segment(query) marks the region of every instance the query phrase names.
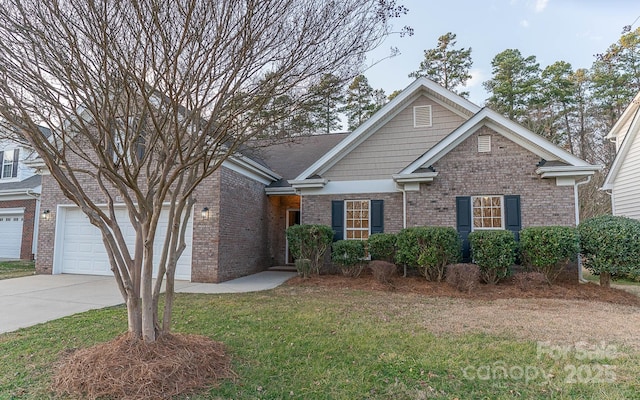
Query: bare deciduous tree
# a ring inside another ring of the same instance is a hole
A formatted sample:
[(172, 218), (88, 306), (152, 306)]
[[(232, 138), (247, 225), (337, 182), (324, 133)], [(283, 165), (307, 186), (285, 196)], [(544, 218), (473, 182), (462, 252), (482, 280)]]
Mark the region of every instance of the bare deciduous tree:
[[(392, 0), (236, 0), (214, 1), (186, 0), (144, 0), (138, 1), (0, 0), (0, 113), (38, 153), (67, 198), (80, 207), (91, 223), (100, 229), (116, 281), (127, 305), (129, 330), (143, 340), (151, 342), (170, 327), (176, 264), (185, 247), (185, 232), (194, 202), (193, 191), (245, 142), (262, 130), (260, 110), (275, 97), (300, 93), (287, 107), (295, 107), (305, 101), (305, 89), (329, 72), (348, 80), (357, 73), (367, 51), (377, 46), (390, 31), (390, 20), (407, 11)], [(113, 204), (124, 202), (136, 236), (134, 249), (129, 251)], [(155, 238), (161, 211), (170, 203), (166, 237)], [(165, 241), (157, 273), (153, 272), (154, 240)], [(160, 318), (159, 301), (162, 280), (166, 280), (166, 302)], [(42, 136), (37, 124), (47, 125), (53, 129), (49, 140)]]

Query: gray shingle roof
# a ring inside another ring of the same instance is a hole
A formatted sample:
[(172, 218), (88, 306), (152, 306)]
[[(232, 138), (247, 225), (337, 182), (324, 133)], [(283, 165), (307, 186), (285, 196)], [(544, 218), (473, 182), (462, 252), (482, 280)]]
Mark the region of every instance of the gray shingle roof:
[(25, 189), (25, 191), (28, 189), (33, 189), (41, 184), (41, 175), (35, 175), (28, 178), (18, 182), (14, 182), (0, 183), (0, 192), (11, 190)]
[(289, 186), (287, 180), (294, 179), (302, 172), (349, 135), (342, 133), (335, 134), (326, 134), (296, 137), (289, 141), (264, 147), (257, 147), (252, 150), (250, 154), (244, 153), (256, 161), (260, 160), (272, 170), (284, 178), (279, 181), (275, 182), (270, 185), (272, 187), (282, 187)]

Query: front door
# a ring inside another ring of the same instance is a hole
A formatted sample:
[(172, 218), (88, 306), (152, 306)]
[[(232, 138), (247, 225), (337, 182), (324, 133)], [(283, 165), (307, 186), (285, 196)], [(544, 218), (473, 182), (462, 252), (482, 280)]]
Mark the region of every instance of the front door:
[[(300, 224), (300, 209), (288, 209), (286, 219), (286, 226), (287, 228), (291, 226)], [(293, 256), (289, 250), (288, 240), (286, 239), (286, 235), (285, 233), (286, 247), (286, 260), (287, 264), (293, 264), (294, 262)]]

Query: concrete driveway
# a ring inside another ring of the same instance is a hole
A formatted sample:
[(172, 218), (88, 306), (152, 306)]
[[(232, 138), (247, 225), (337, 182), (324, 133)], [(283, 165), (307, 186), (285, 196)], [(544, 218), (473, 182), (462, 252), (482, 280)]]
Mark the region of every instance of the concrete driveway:
[[(0, 280), (0, 333), (10, 332), (25, 327), (86, 311), (120, 304), (124, 302), (113, 277), (80, 275), (63, 275), (37, 275), (19, 278)], [(176, 292), (193, 293), (238, 293), (273, 289), (297, 274), (289, 272), (265, 271), (256, 274), (218, 284), (193, 283), (185, 281), (176, 281)]]

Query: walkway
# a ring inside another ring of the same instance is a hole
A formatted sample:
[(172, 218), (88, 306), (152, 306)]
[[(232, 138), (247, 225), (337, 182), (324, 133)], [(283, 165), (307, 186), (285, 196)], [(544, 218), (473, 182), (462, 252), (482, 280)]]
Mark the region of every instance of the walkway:
[[(122, 304), (123, 300), (113, 277), (64, 274), (60, 275), (37, 275), (19, 278), (0, 280), (0, 329), (0, 333), (10, 332), (22, 328), (82, 312)], [(212, 294), (219, 293), (237, 293), (267, 290), (277, 287), (297, 274), (290, 272), (265, 271), (256, 274), (217, 284), (195, 283), (184, 281), (176, 281), (176, 292)]]

